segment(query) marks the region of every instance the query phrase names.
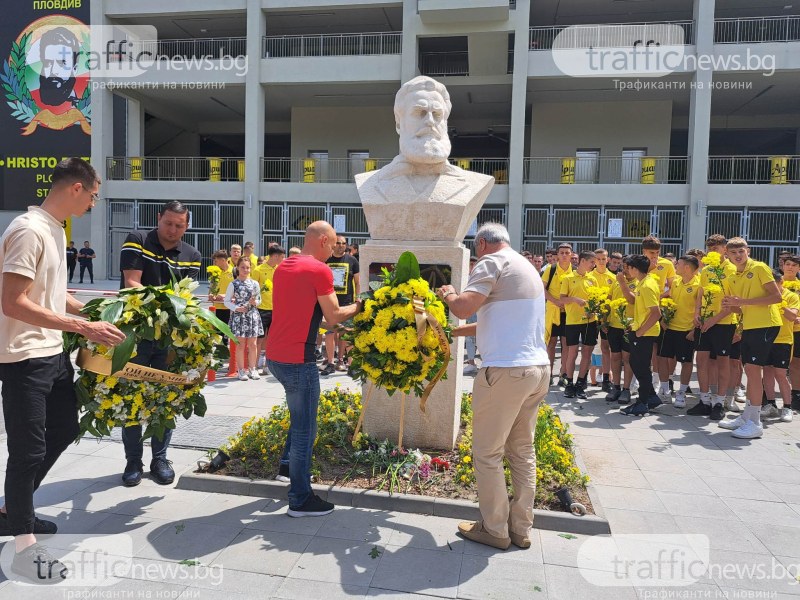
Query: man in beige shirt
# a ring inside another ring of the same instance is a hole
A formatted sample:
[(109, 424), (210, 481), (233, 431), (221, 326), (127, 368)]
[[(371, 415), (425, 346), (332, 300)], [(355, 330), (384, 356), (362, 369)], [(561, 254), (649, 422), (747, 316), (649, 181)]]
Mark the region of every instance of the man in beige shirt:
[[(52, 175), (52, 188), (40, 208), (35, 206), (13, 220), (0, 240), (0, 306), (3, 316), (0, 320), (0, 380), (9, 454), (6, 468), (5, 489), (6, 506), (0, 508), (0, 536), (14, 536), (16, 553), (10, 570), (32, 582), (43, 583), (67, 577), (66, 568), (36, 542), (35, 534), (54, 534), (58, 527), (53, 523), (37, 519), (34, 514), (33, 494), (53, 464), (79, 433), (77, 403), (73, 382), (73, 369), (69, 357), (63, 350), (62, 332), (76, 332), (97, 343), (112, 346), (125, 340), (124, 334), (113, 325), (103, 322), (92, 323), (66, 314), (78, 315), (83, 305), (66, 292), (66, 239), (61, 222), (72, 216), (80, 217), (95, 203), (100, 181), (91, 165), (77, 157), (59, 162)], [(50, 564), (52, 568), (42, 569), (41, 564)]]

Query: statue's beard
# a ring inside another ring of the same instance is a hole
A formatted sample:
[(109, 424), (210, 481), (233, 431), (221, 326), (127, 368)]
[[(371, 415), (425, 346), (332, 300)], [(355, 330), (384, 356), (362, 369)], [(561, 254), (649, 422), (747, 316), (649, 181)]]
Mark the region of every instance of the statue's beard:
[(451, 144), (449, 138), (446, 134), (442, 134), (435, 130), (427, 129), (412, 136), (404, 135), (400, 135), (400, 153), (408, 162), (431, 164), (446, 162), (451, 152)]
[(66, 80), (55, 77), (46, 77), (40, 76), (40, 97), (43, 103), (52, 106), (58, 106), (69, 100), (75, 84), (75, 78), (70, 78)]

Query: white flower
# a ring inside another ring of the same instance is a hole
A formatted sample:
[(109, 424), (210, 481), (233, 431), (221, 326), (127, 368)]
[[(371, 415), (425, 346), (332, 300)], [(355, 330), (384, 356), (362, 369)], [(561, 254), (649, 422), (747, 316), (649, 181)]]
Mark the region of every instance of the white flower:
[(185, 371), (182, 374), (186, 376), (188, 382), (194, 381), (200, 377), (200, 371), (199, 371), (195, 368)]

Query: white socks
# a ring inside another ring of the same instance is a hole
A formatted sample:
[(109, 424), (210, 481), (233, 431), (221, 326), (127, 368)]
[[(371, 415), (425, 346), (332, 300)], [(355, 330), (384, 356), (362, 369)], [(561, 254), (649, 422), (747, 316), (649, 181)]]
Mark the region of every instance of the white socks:
[(755, 406), (749, 405), (744, 408), (743, 415), (743, 419), (752, 421), (759, 426), (760, 423), (760, 416), (761, 406)]
[(701, 393), (700, 395), (700, 399), (701, 403), (708, 405), (711, 405), (711, 394), (706, 392), (707, 393)]
[(669, 386), (667, 382), (661, 382), (660, 387), (659, 394), (665, 395), (669, 394)]
[(688, 384), (680, 384), (679, 392), (685, 392), (688, 388), (689, 387)]

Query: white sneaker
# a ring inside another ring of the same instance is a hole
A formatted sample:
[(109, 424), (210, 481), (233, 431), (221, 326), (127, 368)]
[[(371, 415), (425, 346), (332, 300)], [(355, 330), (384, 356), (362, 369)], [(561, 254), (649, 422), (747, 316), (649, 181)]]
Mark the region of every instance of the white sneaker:
[(654, 372), (651, 377), (652, 381), (652, 386), (653, 384), (654, 389), (658, 389), (660, 386), (660, 379), (658, 374)]
[(639, 385), (638, 380), (634, 379), (629, 388), (631, 394), (635, 394), (638, 390), (639, 389)]
[(761, 408), (760, 414), (762, 419), (764, 418), (768, 419), (773, 418), (777, 418), (780, 416), (780, 412), (776, 405), (772, 404), (764, 404)]
[(247, 372), (243, 369), (239, 369), (238, 372), (238, 379), (242, 381), (247, 381), (248, 379)]
[(718, 427), (729, 430), (736, 430), (743, 426), (748, 422), (741, 415), (733, 419), (723, 420), (718, 423)]
[(735, 391), (734, 395), (736, 400), (742, 402), (746, 401), (746, 391), (744, 387), (745, 386), (738, 386)]
[(781, 414), (780, 421), (783, 422), (792, 422), (793, 418), (793, 413), (791, 408), (784, 408), (781, 410)]
[(248, 374), (249, 378), (254, 380), (258, 380), (261, 378), (256, 368), (250, 368)]
[(264, 376), (268, 376), (269, 375), (269, 371), (267, 367), (265, 366), (263, 366), (260, 370), (260, 375)]
[(478, 370), (477, 366), (468, 364), (464, 366), (463, 374), (466, 375), (473, 375), (477, 374)]
[(743, 409), (739, 406), (734, 398), (728, 397), (725, 402), (725, 407), (728, 411), (736, 413), (741, 413)]
[(685, 408), (686, 402), (686, 392), (677, 391), (673, 405), (677, 408)]
[(751, 439), (760, 438), (763, 434), (763, 426), (752, 421), (748, 420), (746, 423), (732, 432), (732, 436), (741, 439)]

